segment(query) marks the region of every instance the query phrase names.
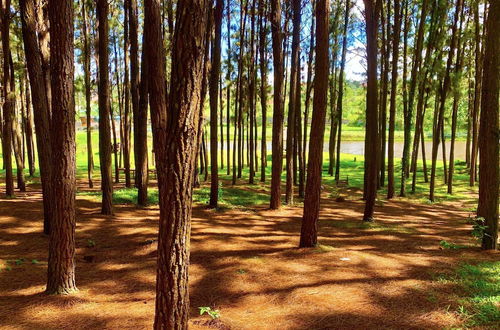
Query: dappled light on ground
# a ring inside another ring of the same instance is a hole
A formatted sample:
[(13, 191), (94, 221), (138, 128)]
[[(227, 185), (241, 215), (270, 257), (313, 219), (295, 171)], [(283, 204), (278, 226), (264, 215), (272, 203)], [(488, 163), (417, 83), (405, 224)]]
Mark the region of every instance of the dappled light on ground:
[[(463, 319), (456, 311), (456, 285), (451, 281), (435, 281), (437, 275), (449, 273), (463, 262), (498, 260), (498, 253), (481, 253), (470, 235), (470, 225), (465, 222), (468, 214), (458, 202), (428, 205), (399, 199), (384, 202), (383, 206), (376, 209), (376, 223), (367, 225), (361, 222), (363, 203), (355, 190), (344, 203), (335, 202), (325, 190), (319, 226), (319, 246), (312, 249), (297, 249), (302, 211), (299, 207), (286, 207), (279, 211), (269, 211), (264, 204), (251, 207), (215, 210), (209, 210), (199, 204), (194, 207), (191, 243), (190, 287), (191, 305), (190, 327), (194, 329), (212, 327), (239, 329), (304, 329), (442, 328), (462, 325)], [(154, 311), (158, 206), (137, 209), (132, 205), (116, 205), (114, 216), (99, 216), (100, 205), (91, 194), (79, 194), (77, 200), (77, 285), (80, 292), (71, 296), (47, 296), (42, 292), (45, 288), (48, 238), (42, 234), (42, 218), (41, 196), (37, 187), (30, 187), (25, 195), (19, 194), (15, 200), (0, 199), (2, 215), (0, 220), (0, 316), (3, 328), (10, 329), (146, 329), (151, 328)], [(200, 316), (197, 309), (206, 305), (220, 310), (220, 321), (211, 324), (207, 315)], [(445, 249), (439, 244), (443, 239), (463, 247), (459, 249)]]

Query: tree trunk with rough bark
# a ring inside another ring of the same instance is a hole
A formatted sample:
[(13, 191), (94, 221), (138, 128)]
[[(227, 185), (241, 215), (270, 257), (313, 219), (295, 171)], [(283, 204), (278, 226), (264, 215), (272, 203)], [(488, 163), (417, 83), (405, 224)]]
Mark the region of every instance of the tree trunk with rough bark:
[(147, 53), (150, 63), (150, 100), (154, 133), (156, 162), (160, 195), (160, 218), (158, 248), (158, 263), (156, 287), (156, 307), (154, 329), (187, 329), (189, 312), (188, 274), (191, 207), (193, 179), (197, 146), (198, 125), (200, 118), (201, 87), (203, 78), (203, 72), (209, 0), (187, 0), (179, 2), (177, 6), (177, 25), (173, 39), (172, 56), (172, 73), (170, 83), (168, 118), (165, 100), (165, 75), (162, 65), (162, 42), (160, 8), (160, 0), (145, 0), (146, 41)]
[(51, 0), (49, 4), (49, 13), (51, 29), (50, 55), (51, 59), (52, 120), (51, 127), (56, 128), (51, 130), (52, 158), (52, 175), (53, 201), (52, 220), (50, 233), (48, 263), (48, 275), (46, 292), (50, 294), (68, 294), (76, 291), (75, 276), (75, 216), (76, 170), (75, 151), (76, 147), (75, 138), (75, 110), (73, 81), (74, 77), (74, 52), (73, 1)]
[(281, 178), (283, 158), (283, 123), (284, 119), (283, 94), (283, 79), (284, 75), (283, 54), (282, 48), (283, 42), (283, 33), (281, 27), (281, 2), (278, 0), (271, 0), (271, 18), (272, 44), (273, 51), (274, 81), (273, 112), (272, 147), (272, 171), (271, 186), (270, 209), (279, 209), (281, 206)]
[(368, 222), (373, 221), (373, 217), (375, 202), (377, 191), (377, 170), (378, 136), (378, 110), (377, 61), (377, 32), (381, 2), (380, 0), (364, 0), (365, 8), (366, 29), (367, 39), (367, 85), (366, 108), (366, 136), (365, 161), (366, 165), (365, 170), (365, 208), (363, 221)]
[(498, 249), (499, 205), (499, 186), (500, 182), (499, 159), (499, 140), (500, 136), (499, 123), (499, 102), (500, 80), (500, 2), (496, 1), (491, 1), (486, 26), (487, 31), (486, 34), (484, 63), (482, 83), (482, 97), (481, 104), (482, 108), (480, 120), (479, 145), (480, 158), (479, 171), (479, 201), (477, 215), (485, 220), (486, 229), (483, 237), (482, 246), (483, 249)]
[(111, 149), (111, 136), (110, 119), (112, 120), (110, 113), (111, 106), (110, 103), (109, 68), (109, 56), (108, 52), (109, 34), (108, 15), (109, 9), (107, 0), (98, 0), (97, 5), (98, 30), (99, 36), (98, 46), (99, 60), (99, 77), (98, 92), (99, 114), (99, 150), (101, 178), (102, 204), (101, 213), (105, 215), (109, 215), (113, 213), (112, 199), (113, 191)]
[(316, 37), (317, 39), (315, 48), (316, 58), (314, 85), (313, 112), (311, 126), (311, 130), (307, 179), (306, 183), (304, 205), (304, 212), (302, 221), (301, 232), (299, 247), (312, 247), (317, 245), (317, 224), (319, 216), (321, 193), (321, 185), (324, 135), (327, 101), (329, 65), (329, 26), (328, 22), (329, 4), (329, 0), (317, 0), (315, 11), (317, 21), (316, 26)]
[(20, 5), (23, 39), (26, 57), (26, 62), (28, 71), (31, 90), (37, 147), (42, 188), (44, 215), (44, 233), (49, 235), (53, 209), (52, 204), (53, 200), (52, 195), (52, 181), (51, 177), (52, 169), (51, 157), (52, 153), (52, 147), (50, 129), (51, 112), (49, 102), (45, 77), (43, 69), (42, 56), (42, 52), (37, 37), (37, 9), (35, 0), (19, 0)]
[(213, 42), (209, 89), (210, 107), (210, 152), (211, 174), (211, 182), (209, 206), (213, 208), (217, 208), (218, 204), (219, 187), (218, 172), (218, 124), (217, 120), (218, 102), (218, 93), (221, 65), (221, 47), (222, 21), (224, 5), (224, 0), (216, 0), (214, 15), (214, 24), (215, 32)]

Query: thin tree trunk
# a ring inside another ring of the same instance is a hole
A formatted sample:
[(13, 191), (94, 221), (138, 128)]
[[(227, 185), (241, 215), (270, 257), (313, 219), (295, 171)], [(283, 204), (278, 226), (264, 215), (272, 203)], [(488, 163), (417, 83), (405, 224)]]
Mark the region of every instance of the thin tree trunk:
[(111, 136), (110, 119), (113, 120), (110, 115), (111, 106), (110, 103), (109, 68), (109, 56), (108, 52), (109, 36), (108, 13), (109, 9), (107, 0), (98, 0), (97, 5), (97, 11), (99, 39), (99, 77), (98, 92), (99, 114), (99, 150), (101, 178), (102, 202), (101, 214), (108, 215), (113, 214), (112, 200), (113, 190), (113, 186), (111, 164)]
[(471, 150), (470, 173), (470, 186), (474, 186), (476, 181), (477, 165), (479, 120), (481, 107), (481, 93), (482, 63), (482, 57), (481, 42), (482, 38), (480, 28), (479, 10), (480, 0), (473, 4), (473, 10), (475, 30), (475, 59), (476, 63), (475, 70), (474, 99), (472, 116), (472, 145)]
[[(231, 149), (230, 126), (230, 120), (231, 98), (231, 80), (232, 68), (231, 35), (231, 10), (230, 1), (228, 0), (227, 3), (227, 59), (228, 63), (226, 79), (227, 83), (226, 92), (227, 100), (226, 127), (227, 154), (227, 175), (231, 175)], [(233, 157), (233, 169), (234, 167), (234, 155)], [(234, 139), (233, 142), (234, 145)]]
[(90, 44), (88, 39), (88, 35), (87, 10), (85, 4), (85, 0), (82, 0), (82, 4), (83, 34), (83, 41), (84, 73), (85, 94), (86, 110), (86, 119), (87, 127), (86, 125), (87, 148), (87, 169), (88, 183), (90, 188), (93, 188), (93, 181), (92, 177), (93, 173), (93, 152), (91, 136), (91, 104), (90, 63), (90, 59), (91, 53)]
[(209, 206), (213, 208), (217, 208), (218, 204), (219, 187), (218, 174), (218, 124), (217, 120), (218, 102), (218, 94), (221, 65), (221, 45), (222, 23), (224, 4), (224, 0), (216, 0), (216, 3), (214, 15), (214, 23), (215, 31), (213, 44), (210, 77), (210, 84), (209, 88), (210, 100), (210, 152), (211, 174), (211, 185)]
[(255, 4), (256, 0), (252, 0), (251, 13), (250, 39), (249, 41), (250, 51), (248, 76), (249, 84), (248, 93), (249, 111), (248, 115), (249, 119), (248, 138), (249, 136), (249, 149), (248, 147), (249, 155), (249, 184), (254, 184), (255, 170), (255, 153), (256, 155), (255, 142), (256, 138), (254, 126), (256, 126), (255, 117), (256, 110), (254, 101), (256, 96), (255, 87), (256, 83), (255, 70), (255, 14), (256, 5)]
[(296, 113), (296, 95), (297, 89), (296, 84), (300, 73), (299, 62), (300, 33), (301, 17), (301, 0), (293, 0), (291, 4), (293, 13), (293, 22), (291, 64), (290, 84), (289, 103), (287, 126), (286, 149), (286, 196), (285, 200), (288, 205), (293, 205), (293, 174), (294, 168), (293, 164), (294, 154), (293, 149), (295, 137), (295, 131), (296, 121), (295, 117)]
[[(456, 5), (451, 35), (450, 47), (447, 62), (445, 74), (442, 86), (440, 88), (440, 101), (437, 116), (436, 126), (433, 133), (432, 165), (431, 170), (429, 200), (434, 201), (435, 178), (438, 148), (440, 142), (445, 143), (444, 138), (444, 120), (445, 104), (447, 96), (451, 83), (451, 78), (450, 74), (451, 70), (451, 66), (454, 60), (455, 49), (457, 44), (457, 30), (460, 13), (463, 2), (463, 0), (457, 0)], [(444, 161), (443, 165), (445, 169), (445, 179), (446, 177), (446, 161)], [(443, 157), (445, 157), (445, 151), (443, 148)]]
[(3, 109), (3, 127), (2, 152), (5, 170), (5, 187), (7, 196), (14, 196), (14, 188), (12, 162), (13, 125), (14, 117), (15, 93), (12, 89), (10, 69), (10, 34), (9, 36), (11, 16), (10, 10), (11, 0), (2, 0), (1, 26), (3, 61), (3, 94), (4, 98)]
[[(381, 52), (382, 54), (380, 63), (381, 69), (381, 75), (382, 85), (379, 92), (380, 93), (379, 104), (380, 108), (379, 113), (379, 148), (380, 152), (377, 155), (379, 159), (378, 163), (379, 169), (377, 172), (377, 188), (384, 187), (385, 183), (386, 155), (387, 129), (387, 104), (389, 85), (389, 75), (391, 44), (390, 40), (391, 34), (391, 24), (390, 20), (391, 12), (391, 1), (387, 1), (385, 13), (382, 6), (381, 20), (382, 30), (382, 39)], [(393, 63), (398, 61), (393, 59)], [(393, 38), (393, 45), (394, 43), (394, 36)]]
[(272, 42), (273, 53), (274, 75), (273, 119), (272, 150), (272, 169), (271, 188), (270, 209), (279, 209), (281, 206), (281, 177), (283, 157), (283, 124), (284, 118), (283, 95), (283, 83), (284, 71), (282, 45), (283, 37), (281, 27), (281, 2), (278, 0), (271, 0), (271, 20)]
[(400, 2), (399, 0), (394, 0), (394, 28), (392, 56), (392, 68), (390, 104), (389, 117), (388, 155), (388, 166), (387, 170), (388, 176), (387, 197), (388, 199), (393, 198), (395, 189), (394, 184), (394, 132), (395, 128), (396, 106), (397, 85), (398, 73), (399, 47), (401, 24), (401, 15), (402, 17)]
[(346, 4), (344, 22), (343, 40), (342, 51), (342, 56), (340, 65), (339, 82), (339, 87), (337, 102), (337, 112), (338, 132), (336, 152), (337, 152), (336, 162), (335, 177), (336, 182), (338, 182), (340, 178), (340, 154), (341, 140), (342, 128), (343, 106), (344, 80), (344, 73), (346, 60), (347, 48), (347, 32), (349, 21), (350, 4), (350, 0), (346, 0)]
[(37, 39), (37, 16), (35, 0), (19, 0), (22, 22), (22, 31), (28, 71), (32, 95), (32, 99), (36, 138), (42, 187), (44, 215), (44, 233), (48, 235), (50, 230), (54, 208), (51, 204), (55, 201), (52, 197), (52, 181), (51, 177), (52, 169), (52, 146), (50, 128), (51, 115), (49, 99), (43, 68), (42, 57), (42, 52)]
[(364, 0), (365, 6), (366, 31), (367, 37), (367, 59), (368, 57), (367, 80), (366, 113), (366, 136), (365, 161), (366, 165), (365, 174), (366, 181), (365, 206), (363, 221), (369, 222), (373, 221), (373, 217), (375, 202), (377, 191), (377, 171), (378, 167), (376, 156), (378, 152), (378, 103), (377, 99), (378, 95), (377, 76), (377, 31), (381, 1), (379, 0)]
[(259, 43), (261, 84), (260, 89), (260, 95), (262, 116), (261, 139), (261, 176), (260, 181), (264, 183), (266, 178), (267, 158), (267, 139), (266, 135), (267, 127), (267, 99), (268, 95), (267, 76), (268, 71), (267, 66), (268, 66), (267, 47), (267, 39), (268, 27), (266, 18), (267, 12), (267, 0), (259, 0)]

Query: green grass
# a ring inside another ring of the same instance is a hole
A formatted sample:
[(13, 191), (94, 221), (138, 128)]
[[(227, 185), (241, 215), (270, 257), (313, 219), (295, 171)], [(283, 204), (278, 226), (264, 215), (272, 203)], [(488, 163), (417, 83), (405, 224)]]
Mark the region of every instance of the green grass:
[(456, 298), (458, 306), (456, 311), (464, 321), (465, 327), (491, 326), (494, 328), (500, 324), (500, 260), (493, 262), (485, 262), (477, 264), (462, 264), (450, 275), (440, 276), (439, 281), (446, 283), (451, 283), (457, 285), (461, 294)]

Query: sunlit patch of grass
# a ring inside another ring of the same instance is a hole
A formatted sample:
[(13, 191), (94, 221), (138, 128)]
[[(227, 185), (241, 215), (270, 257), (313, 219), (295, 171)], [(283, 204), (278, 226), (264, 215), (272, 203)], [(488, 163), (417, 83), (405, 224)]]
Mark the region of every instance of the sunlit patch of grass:
[(328, 245), (319, 244), (315, 247), (315, 251), (320, 253), (324, 253), (331, 252), (335, 250), (335, 247)]
[(418, 232), (413, 228), (399, 225), (397, 224), (390, 224), (377, 222), (373, 222), (369, 223), (360, 221), (346, 221), (336, 220), (334, 221), (330, 220), (328, 221), (321, 221), (321, 224), (330, 227), (349, 229), (357, 229), (370, 231), (375, 232), (398, 233), (410, 234)]
[(460, 288), (461, 294), (457, 300), (458, 307), (455, 312), (463, 319), (465, 327), (490, 326), (494, 326), (500, 324), (500, 261), (494, 262), (485, 262), (474, 265), (470, 264), (463, 264), (456, 269), (452, 274), (438, 276), (436, 280), (441, 283), (451, 283), (456, 285)]
[[(226, 187), (224, 186), (219, 188), (219, 207), (224, 208), (233, 208), (254, 206), (264, 204), (269, 202), (269, 194), (257, 192), (250, 188), (246, 190), (243, 186), (231, 187)], [(202, 187), (194, 190), (193, 197), (194, 202), (202, 204), (208, 204), (210, 199), (210, 187)]]

